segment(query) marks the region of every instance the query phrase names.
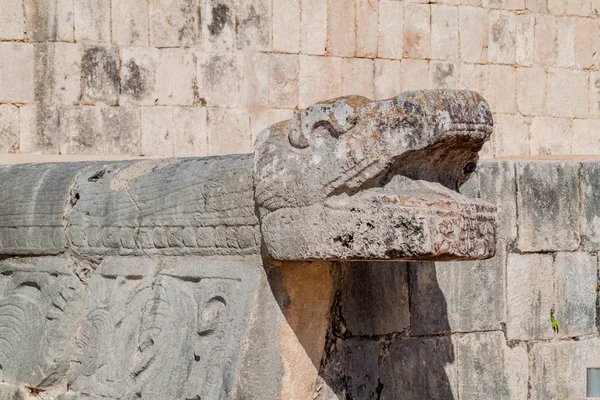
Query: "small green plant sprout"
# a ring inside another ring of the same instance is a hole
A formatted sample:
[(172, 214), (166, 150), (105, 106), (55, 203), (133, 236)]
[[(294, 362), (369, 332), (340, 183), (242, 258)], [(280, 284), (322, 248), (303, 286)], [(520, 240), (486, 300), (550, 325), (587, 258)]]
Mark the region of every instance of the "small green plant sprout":
[(551, 315), (551, 319), (552, 329), (557, 333), (559, 332), (560, 326), (559, 322), (557, 320), (554, 316), (555, 315)]

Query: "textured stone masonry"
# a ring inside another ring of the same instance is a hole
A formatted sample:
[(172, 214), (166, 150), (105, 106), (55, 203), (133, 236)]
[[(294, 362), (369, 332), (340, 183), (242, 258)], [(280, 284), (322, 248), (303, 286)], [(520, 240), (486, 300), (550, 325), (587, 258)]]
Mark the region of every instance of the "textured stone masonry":
[[(87, 146), (71, 146), (59, 136), (65, 127), (51, 127), (41, 118), (31, 118), (30, 112), (19, 112), (20, 133), (15, 141), (13, 131), (1, 130), (2, 142), (11, 141), (0, 153), (91, 154), (122, 154), (134, 156), (195, 155), (236, 153), (242, 148), (237, 143), (253, 143), (258, 133), (276, 119), (287, 118), (297, 106), (305, 107), (320, 99), (355, 94), (383, 99), (403, 90), (435, 88), (464, 88), (477, 91), (489, 99), (497, 122), (493, 140), (482, 152), (484, 159), (493, 157), (599, 154), (600, 130), (598, 59), (600, 52), (600, 22), (597, 3), (587, 0), (472, 0), (439, 2), (380, 0), (305, 0), (301, 3), (285, 0), (240, 1), (184, 0), (169, 1), (159, 0), (4, 0), (0, 6), (0, 104), (22, 108), (35, 107), (46, 115), (61, 115), (70, 106), (120, 107), (147, 108), (169, 106), (205, 109), (197, 113), (211, 115), (212, 109), (228, 108), (224, 122), (238, 126), (240, 115), (245, 115), (251, 128), (247, 131), (231, 130), (231, 146), (207, 143), (191, 147), (183, 141), (173, 142), (172, 151), (148, 151), (134, 143), (116, 151), (109, 146), (96, 147), (92, 138)], [(154, 131), (142, 129), (137, 144), (154, 142)], [(258, 81), (265, 87), (256, 92)]]
[[(0, 362), (3, 368), (0, 396), (25, 396), (28, 387), (43, 388), (45, 398), (57, 397), (66, 381), (54, 380), (66, 371), (71, 391), (60, 399), (75, 398), (75, 393), (95, 393), (114, 399), (119, 392), (150, 399), (155, 395), (216, 398), (221, 390), (261, 399), (290, 398), (463, 398), (537, 399), (584, 398), (586, 367), (600, 364), (597, 324), (599, 230), (598, 226), (598, 161), (482, 161), (460, 191), (471, 199), (483, 199), (499, 208), (500, 225), (494, 259), (444, 262), (351, 261), (274, 261), (266, 264), (266, 277), (258, 259), (247, 259), (265, 249), (288, 259), (325, 257), (376, 250), (374, 227), (394, 218), (374, 218), (389, 209), (364, 207), (373, 188), (312, 203), (319, 180), (317, 171), (335, 171), (335, 164), (309, 171), (311, 161), (280, 169), (269, 151), (296, 144), (294, 152), (318, 163), (323, 160), (311, 145), (321, 143), (328, 155), (334, 142), (327, 129), (308, 130), (278, 123), (259, 142), (258, 168), (267, 168), (254, 192), (252, 156), (82, 164), (22, 165), (0, 168), (0, 180), (8, 186), (0, 194), (0, 203), (8, 211), (0, 214), (0, 253), (7, 255), (0, 263), (0, 322), (10, 320), (17, 332), (26, 332), (12, 310), (19, 309), (29, 316), (27, 334), (0, 344)], [(241, 133), (251, 130), (245, 110), (174, 106), (122, 107), (83, 105), (55, 108), (32, 104), (27, 106), (0, 106), (0, 124), (15, 140), (18, 131), (31, 130), (39, 134), (28, 146), (44, 146), (48, 132), (59, 132), (60, 146), (88, 146), (87, 140), (114, 152), (126, 147), (141, 130), (153, 133), (140, 138), (141, 150), (171, 156), (177, 143), (193, 153), (214, 151), (209, 146), (231, 146), (229, 113), (237, 113), (233, 127)], [(330, 118), (331, 129), (351, 129), (353, 138), (370, 138), (368, 124), (350, 128), (335, 116), (347, 103), (343, 100), (310, 107), (304, 121)], [(177, 358), (183, 353), (194, 384), (184, 384), (189, 370), (176, 368), (166, 377), (152, 360)], [(429, 185), (412, 187), (397, 177), (383, 187), (407, 194), (433, 189)], [(434, 177), (435, 170), (394, 168), (409, 176)], [(295, 183), (312, 176), (301, 192), (277, 183), (279, 178)], [(386, 60), (382, 74), (402, 68), (403, 61)], [(331, 232), (333, 226), (343, 234), (313, 239), (307, 232)], [(84, 318), (72, 346), (63, 332), (75, 332), (77, 318)], [(344, 217), (336, 219), (330, 211), (317, 211), (322, 201)], [(398, 137), (391, 135), (378, 160), (390, 150)], [(455, 231), (444, 225), (441, 236), (452, 240)], [(100, 302), (84, 295), (85, 290), (103, 294)], [(239, 152), (249, 152), (250, 142), (238, 142)], [(252, 340), (249, 346), (237, 335), (243, 330)], [(306, 224), (321, 224), (321, 230), (303, 230)], [(116, 361), (114, 347), (129, 362)], [(375, 144), (387, 137), (384, 124)], [(361, 222), (343, 225), (359, 213)], [(418, 239), (420, 249), (426, 249), (427, 240)], [(258, 228), (260, 219), (272, 227)], [(276, 56), (287, 63), (292, 55)], [(160, 346), (168, 336), (171, 346)], [(551, 316), (559, 323), (553, 330)], [(40, 129), (33, 121), (45, 121)], [(330, 239), (329, 250), (321, 244)]]
[[(468, 196), (481, 198), (498, 205), (502, 224), (501, 238), (495, 258), (483, 261), (437, 263), (408, 263), (408, 276), (401, 287), (385, 266), (373, 263), (369, 272), (365, 266), (342, 275), (339, 287), (340, 318), (332, 327), (334, 349), (326, 354), (322, 376), (338, 396), (345, 393), (358, 398), (392, 398), (480, 399), (584, 399), (586, 367), (600, 365), (600, 344), (597, 331), (598, 233), (593, 224), (597, 208), (598, 162), (561, 162), (560, 171), (574, 171), (572, 184), (563, 187), (556, 175), (557, 163), (545, 161), (488, 161), (479, 163), (476, 173), (460, 190)], [(346, 290), (355, 290), (357, 274), (389, 278), (370, 278), (361, 290), (368, 294), (372, 281), (381, 284), (380, 294), (397, 287), (394, 296), (386, 295), (386, 299), (393, 300), (398, 312), (410, 314), (410, 324), (397, 331), (366, 336), (352, 330), (356, 315), (361, 315), (384, 301), (378, 299), (377, 303), (367, 300), (361, 309), (356, 309), (355, 301), (347, 301)], [(576, 224), (554, 223), (550, 227), (556, 237), (573, 237), (579, 240), (578, 219), (582, 221), (582, 245), (564, 251), (560, 241), (541, 249), (518, 247), (533, 224), (540, 238), (551, 230), (539, 222), (520, 219), (540, 207), (539, 198), (545, 198), (549, 205), (543, 207), (550, 211), (566, 199), (577, 199), (581, 187), (584, 208), (575, 205), (557, 213), (557, 218), (573, 219)], [(561, 195), (521, 196), (533, 186), (545, 191), (543, 182), (554, 182)], [(408, 288), (409, 306), (407, 311), (402, 294)], [(536, 180), (531, 181), (525, 171), (536, 171)], [(561, 325), (556, 332), (552, 327), (551, 316)]]
[[(262, 131), (253, 154), (197, 158), (167, 158), (158, 160), (14, 165), (0, 167), (0, 288), (0, 394), (19, 397), (24, 392), (37, 399), (118, 398), (197, 398), (316, 399), (329, 392), (332, 399), (349, 392), (368, 397), (373, 390), (394, 398), (407, 391), (446, 399), (451, 386), (466, 398), (474, 389), (460, 387), (460, 371), (471, 381), (485, 381), (498, 374), (500, 363), (475, 371), (471, 365), (493, 356), (517, 363), (523, 350), (509, 350), (495, 323), (475, 321), (484, 313), (470, 313), (463, 303), (450, 327), (433, 325), (429, 306), (442, 315), (447, 311), (443, 293), (436, 286), (435, 260), (485, 260), (495, 256), (498, 227), (497, 206), (456, 192), (475, 170), (478, 152), (491, 135), (493, 123), (489, 106), (477, 92), (435, 90), (404, 93), (380, 102), (356, 96), (321, 101)], [(130, 135), (140, 130), (139, 108), (80, 105), (61, 110), (65, 137), (69, 146), (83, 146), (90, 137), (107, 151), (117, 152), (135, 141)], [(160, 115), (144, 115), (144, 124), (152, 124), (160, 140), (167, 126), (173, 126), (175, 144), (182, 136), (194, 146), (194, 123), (205, 108), (143, 108), (161, 111)], [(499, 298), (503, 295), (488, 285), (504, 262), (503, 255), (468, 298), (470, 302), (481, 295)], [(226, 142), (229, 124), (212, 122), (207, 130), (210, 144)], [(519, 372), (510, 371), (495, 385), (508, 394), (520, 389)], [(490, 329), (484, 338), (443, 336), (460, 329)], [(204, 117), (209, 122), (239, 111), (220, 107)], [(429, 369), (425, 381), (419, 368), (404, 369), (424, 363)], [(587, 303), (588, 297), (568, 296), (578, 301)], [(381, 336), (389, 338), (384, 347), (378, 340)], [(350, 377), (360, 367), (362, 377)], [(240, 132), (250, 129), (241, 122)]]

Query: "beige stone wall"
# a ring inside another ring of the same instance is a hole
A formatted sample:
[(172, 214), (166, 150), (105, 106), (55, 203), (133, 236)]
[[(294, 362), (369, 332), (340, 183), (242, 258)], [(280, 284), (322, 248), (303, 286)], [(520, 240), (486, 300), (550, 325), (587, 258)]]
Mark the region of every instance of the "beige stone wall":
[(6, 153), (103, 156), (201, 156), (252, 151), (254, 137), (267, 125), (290, 117), (294, 109), (322, 99), (355, 93), (378, 99), (388, 97), (404, 90), (445, 87), (474, 89), (485, 95), (495, 112), (496, 130), (492, 141), (484, 150), (484, 157), (600, 154), (600, 75), (599, 71), (600, 27), (598, 0), (463, 0), (445, 0), (438, 4), (382, 0), (1, 0), (0, 5), (0, 161), (9, 159)]

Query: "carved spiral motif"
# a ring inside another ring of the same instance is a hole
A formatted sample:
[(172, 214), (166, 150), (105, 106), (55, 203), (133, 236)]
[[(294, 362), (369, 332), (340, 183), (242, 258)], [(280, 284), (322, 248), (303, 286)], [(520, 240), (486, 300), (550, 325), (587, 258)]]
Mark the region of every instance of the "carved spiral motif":
[(77, 375), (91, 376), (97, 369), (106, 363), (106, 354), (108, 350), (107, 341), (108, 343), (113, 326), (111, 315), (106, 309), (95, 309), (87, 315), (80, 335), (78, 339), (78, 346), (82, 352), (79, 362), (81, 363)]

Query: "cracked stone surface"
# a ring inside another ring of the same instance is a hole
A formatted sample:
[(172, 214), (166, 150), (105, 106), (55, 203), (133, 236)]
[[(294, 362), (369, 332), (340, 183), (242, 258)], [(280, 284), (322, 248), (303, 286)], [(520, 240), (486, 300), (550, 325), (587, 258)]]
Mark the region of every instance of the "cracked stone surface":
[[(368, 327), (351, 296), (366, 296), (373, 312), (390, 306), (374, 297), (373, 288), (361, 288), (359, 277), (377, 273), (364, 262), (385, 260), (389, 276), (401, 283), (410, 269), (393, 270), (395, 261), (419, 261), (487, 259), (495, 254), (497, 225), (496, 206), (458, 194), (457, 190), (475, 169), (478, 152), (492, 131), (491, 113), (485, 100), (474, 92), (437, 90), (405, 93), (383, 102), (351, 96), (322, 102), (297, 112), (293, 119), (267, 128), (258, 139), (254, 155), (136, 161), (0, 166), (0, 275), (0, 360), (2, 375), (1, 393), (19, 398), (29, 395), (42, 399), (184, 399), (314, 399), (316, 390), (330, 383), (320, 381), (321, 360), (332, 348), (326, 338), (333, 309), (341, 301), (352, 332), (374, 334), (409, 329), (408, 292), (396, 295), (406, 306), (401, 323), (390, 324), (376, 318), (377, 327)], [(336, 293), (336, 268), (352, 269), (363, 268), (346, 292)], [(378, 393), (389, 393), (391, 374), (376, 383)], [(380, 344), (356, 340), (371, 358)], [(351, 355), (356, 348), (351, 340), (342, 348)], [(111, 96), (105, 87), (93, 95)], [(329, 365), (328, 372), (344, 367)]]

